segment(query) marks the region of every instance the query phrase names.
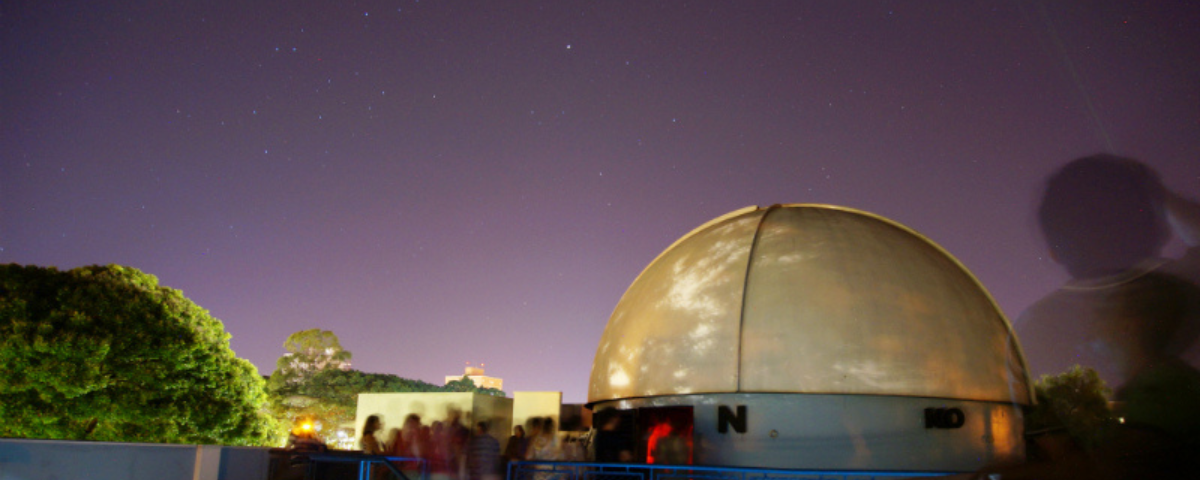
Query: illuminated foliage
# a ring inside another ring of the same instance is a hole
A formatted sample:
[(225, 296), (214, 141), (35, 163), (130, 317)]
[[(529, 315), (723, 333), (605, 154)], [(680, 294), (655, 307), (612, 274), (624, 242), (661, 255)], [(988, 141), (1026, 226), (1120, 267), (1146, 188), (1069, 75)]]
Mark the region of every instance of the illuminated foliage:
[(302, 383), (283, 390), (271, 390), (280, 419), (290, 423), (298, 419), (313, 418), (327, 428), (350, 423), (355, 419), (358, 393), (420, 392), (425, 391), (443, 391), (443, 387), (436, 386), (422, 381), (406, 379), (394, 375), (366, 373), (355, 370), (328, 369), (315, 374)]
[(288, 337), (284, 344), (285, 354), (278, 359), (275, 372), (271, 375), (271, 390), (281, 391), (301, 384), (316, 374), (328, 370), (346, 370), (350, 368), (351, 352), (343, 349), (338, 338), (333, 332), (314, 328), (294, 333)]
[(491, 388), (479, 387), (465, 374), (462, 378), (455, 380), (449, 382), (435, 391), (456, 392), (472, 392), (482, 394), (503, 397), (507, 395), (502, 390)]
[[(298, 422), (311, 419), (321, 424), (323, 431), (352, 423), (355, 418), (359, 393), (447, 392), (475, 392), (488, 395), (505, 396), (503, 391), (487, 388), (477, 388), (473, 382), (465, 377), (442, 386), (389, 374), (367, 373), (347, 368), (351, 353), (343, 350), (337, 337), (333, 332), (315, 329), (293, 333), (285, 344), (286, 353), (277, 361), (281, 368), (287, 364), (290, 369), (281, 373), (278, 369), (267, 383), (273, 410), (277, 418), (289, 428)], [(319, 367), (299, 369), (291, 366), (298, 365), (319, 365)], [(296, 357), (302, 357), (299, 364)]]
[(265, 405), (264, 382), (252, 364), (235, 356), (221, 322), (176, 290), (159, 286), (157, 278), (129, 267), (113, 265), (83, 267), (63, 272), (53, 268), (11, 265), (0, 265), (0, 372), (0, 437), (243, 445), (263, 445), (273, 429), (273, 420), (263, 412)]
[(1090, 449), (1102, 442), (1115, 420), (1109, 405), (1108, 398), (1111, 392), (1093, 368), (1076, 365), (1059, 375), (1045, 375), (1034, 384), (1037, 404), (1029, 413), (1026, 420), (1026, 430), (1032, 434), (1066, 432), (1081, 448)]

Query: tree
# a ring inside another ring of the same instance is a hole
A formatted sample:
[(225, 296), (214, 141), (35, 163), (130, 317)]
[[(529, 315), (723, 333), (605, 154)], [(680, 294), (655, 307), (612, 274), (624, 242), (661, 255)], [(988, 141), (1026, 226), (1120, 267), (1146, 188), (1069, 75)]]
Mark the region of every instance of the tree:
[(319, 423), (322, 428), (336, 428), (355, 419), (358, 395), (362, 393), (448, 392), (472, 392), (505, 397), (504, 391), (478, 388), (467, 376), (442, 386), (389, 374), (367, 373), (349, 368), (350, 353), (342, 348), (337, 336), (331, 331), (311, 329), (290, 334), (284, 345), (286, 351), (277, 362), (278, 368), (267, 383), (274, 415), (283, 425), (289, 427), (303, 420)]
[(352, 353), (343, 349), (338, 338), (333, 332), (314, 328), (294, 333), (288, 337), (284, 344), (285, 354), (277, 360), (276, 370), (272, 375), (270, 381), (271, 391), (284, 392), (301, 384), (316, 374), (329, 369), (349, 370)]
[(1108, 400), (1111, 392), (1093, 368), (1076, 365), (1058, 375), (1043, 375), (1034, 387), (1037, 404), (1030, 412), (1026, 420), (1026, 431), (1032, 434), (1063, 431), (1082, 448), (1089, 449), (1101, 443), (1115, 422)]
[(176, 290), (160, 286), (156, 277), (129, 267), (115, 265), (82, 267), (63, 272), (55, 268), (0, 264), (0, 372), (0, 433), (2, 437), (243, 445), (264, 445), (275, 429), (273, 420), (265, 413), (264, 381), (252, 364), (235, 356), (221, 322)]

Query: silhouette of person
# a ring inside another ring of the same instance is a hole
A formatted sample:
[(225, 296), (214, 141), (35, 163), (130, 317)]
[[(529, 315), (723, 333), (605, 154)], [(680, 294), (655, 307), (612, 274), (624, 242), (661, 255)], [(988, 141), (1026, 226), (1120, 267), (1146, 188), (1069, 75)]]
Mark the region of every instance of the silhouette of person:
[(499, 442), (488, 433), (488, 423), (479, 421), (473, 435), (468, 442), (467, 449), (467, 472), (470, 480), (481, 480), (498, 478), (496, 473), (500, 455)]
[[(1038, 211), (1038, 222), (1054, 260), (1072, 276), (1067, 283), (1031, 306), (1018, 320), (1017, 335), (1025, 342), (1028, 365), (1037, 371), (1060, 372), (1076, 364), (1093, 367), (1114, 390), (1124, 424), (1114, 426), (1109, 438), (1091, 452), (1078, 451), (1053, 461), (984, 471), (980, 476), (999, 474), (1001, 478), (1185, 478), (1196, 474), (1200, 457), (1200, 371), (1183, 359), (1196, 342), (1200, 322), (1200, 205), (1169, 192), (1154, 171), (1136, 160), (1108, 155), (1095, 155), (1070, 162), (1049, 178)], [(1161, 251), (1174, 233), (1188, 247), (1182, 259), (1161, 259)]]
[(530, 460), (557, 461), (561, 460), (561, 445), (555, 427), (555, 421), (550, 417), (539, 417), (535, 427), (536, 433), (533, 434), (527, 450), (527, 456)]
[(505, 447), (503, 456), (505, 463), (522, 460), (525, 458), (526, 440), (525, 429), (520, 425), (515, 426), (513, 435), (509, 437)]
[(614, 410), (608, 409), (596, 413), (597, 421), (600, 427), (595, 436), (595, 461), (601, 463), (626, 463), (633, 461), (633, 448), (632, 443), (625, 433), (620, 430), (621, 422), (621, 416)]
[(378, 415), (369, 415), (364, 424), (362, 435), (359, 442), (360, 449), (364, 454), (375, 455), (380, 455), (384, 454), (384, 448), (374, 434), (383, 428), (383, 423)]
[[(1133, 160), (1107, 155), (1097, 155), (1070, 162), (1050, 178), (1037, 215), (1053, 259), (1064, 267), (1072, 277), (1063, 287), (1034, 304), (1018, 320), (1017, 332), (1027, 346), (1046, 345), (1048, 339), (1060, 344), (1047, 348), (1028, 348), (1025, 356), (1034, 370), (1059, 373), (1076, 364), (1093, 367), (1110, 386), (1124, 385), (1141, 368), (1162, 356), (1181, 357), (1194, 340), (1197, 328), (1187, 312), (1169, 313), (1167, 308), (1186, 309), (1188, 286), (1200, 283), (1200, 206), (1167, 191), (1153, 170)], [(1160, 258), (1161, 251), (1174, 232), (1189, 246), (1183, 258), (1173, 261)], [(1158, 345), (1127, 343), (1133, 339), (1166, 344)], [(1136, 328), (1138, 336), (1117, 332)]]

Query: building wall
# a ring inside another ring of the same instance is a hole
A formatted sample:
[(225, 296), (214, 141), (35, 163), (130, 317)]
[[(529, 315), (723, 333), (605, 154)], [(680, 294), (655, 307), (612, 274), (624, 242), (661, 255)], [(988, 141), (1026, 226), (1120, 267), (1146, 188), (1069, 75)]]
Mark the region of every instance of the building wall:
[(555, 423), (555, 431), (561, 425), (560, 419), (562, 392), (515, 392), (513, 397), (512, 424), (524, 426), (531, 417), (551, 417)]
[[(653, 409), (659, 407), (692, 407), (694, 418), (693, 442), (695, 463), (701, 465), (799, 469), (926, 471), (973, 471), (991, 464), (1018, 463), (1024, 460), (1023, 415), (1020, 406), (1006, 403), (896, 396), (745, 393), (729, 394), (668, 395), (602, 402), (596, 405), (597, 411), (613, 408), (620, 410)], [(957, 410), (962, 421), (949, 425), (929, 425), (927, 409)], [(744, 432), (737, 431), (737, 422), (727, 422), (722, 429), (722, 408), (735, 415), (739, 406), (744, 407)]]
[(480, 376), (471, 376), (467, 377), (479, 388), (490, 388), (498, 390), (503, 390), (503, 382), (501, 378), (483, 376), (479, 375)]
[[(475, 395), (473, 408), (474, 416), (474, 422), (487, 421), (489, 425), (489, 433), (499, 441), (503, 447), (512, 432), (512, 416), (514, 400), (510, 398), (487, 395)], [(472, 424), (472, 432), (474, 427)]]
[[(483, 376), (485, 375), (466, 375), (468, 379), (472, 381), (477, 388), (491, 388), (499, 390), (503, 390), (503, 382), (502, 378)], [(462, 376), (445, 376), (445, 384), (462, 379)]]
[(405, 418), (410, 414), (418, 414), (423, 425), (430, 425), (435, 421), (448, 422), (453, 411), (461, 412), (459, 420), (464, 426), (470, 427), (478, 421), (487, 421), (493, 425), (490, 433), (501, 441), (507, 440), (507, 434), (501, 433), (510, 430), (513, 399), (466, 392), (423, 392), (419, 393), (382, 393), (360, 394), (358, 398), (355, 426), (355, 438), (359, 437), (367, 417), (374, 414), (380, 416), (384, 423), (384, 431), (376, 435), (382, 441), (386, 440), (391, 429), (401, 427)]
[(39, 480), (65, 479), (122, 480), (266, 480), (269, 469), (269, 449), (261, 448), (157, 444), (14, 439), (0, 439), (0, 479)]

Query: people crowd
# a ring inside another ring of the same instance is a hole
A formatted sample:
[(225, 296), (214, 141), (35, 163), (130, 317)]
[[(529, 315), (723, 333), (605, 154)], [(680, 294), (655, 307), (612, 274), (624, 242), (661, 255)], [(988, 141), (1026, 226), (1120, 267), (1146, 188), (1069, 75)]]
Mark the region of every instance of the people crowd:
[[(500, 444), (489, 432), (489, 422), (476, 422), (473, 431), (462, 424), (460, 412), (451, 411), (446, 421), (434, 421), (426, 426), (418, 414), (408, 414), (400, 427), (390, 429), (383, 440), (384, 423), (380, 415), (370, 415), (364, 423), (358, 447), (365, 454), (420, 459), (427, 463), (428, 474), (456, 479), (473, 480), (499, 479), (508, 463), (519, 461), (587, 461), (595, 458), (589, 451), (591, 435), (577, 435), (573, 432), (559, 432), (552, 417), (535, 417), (528, 419), (525, 425), (516, 425), (502, 449)], [(421, 467), (416, 459), (393, 463), (403, 471), (416, 471)], [(627, 451), (622, 458), (630, 458)]]

